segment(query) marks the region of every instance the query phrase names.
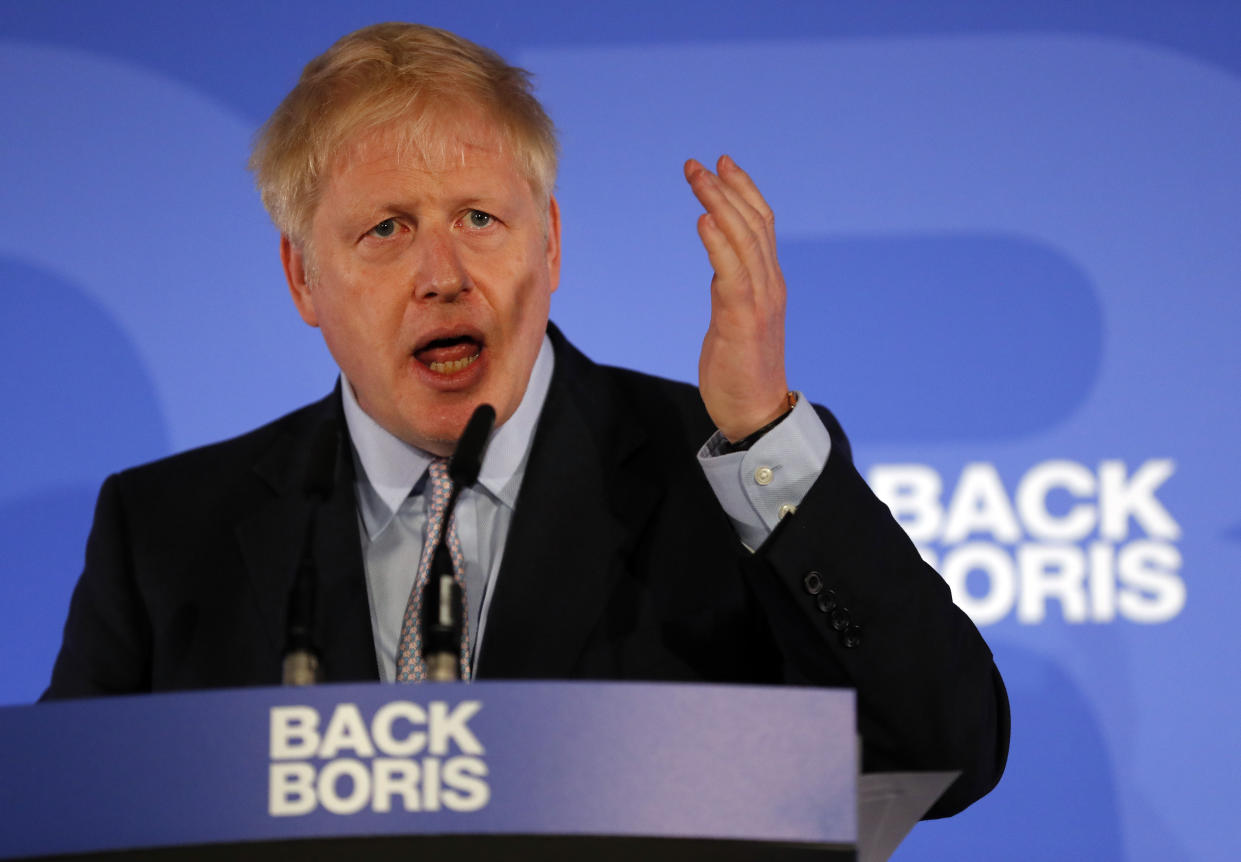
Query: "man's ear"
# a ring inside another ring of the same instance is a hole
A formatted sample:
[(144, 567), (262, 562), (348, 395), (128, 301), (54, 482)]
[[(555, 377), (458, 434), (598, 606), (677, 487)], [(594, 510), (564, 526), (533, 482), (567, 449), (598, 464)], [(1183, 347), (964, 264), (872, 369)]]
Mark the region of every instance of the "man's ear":
[(551, 291), (555, 291), (559, 285), (561, 257), (561, 229), (558, 203), (554, 196), (549, 196), (547, 223), (547, 246), (546, 251)]
[(307, 264), (303, 248), (293, 243), (289, 236), (282, 233), (280, 243), (280, 256), (292, 298), (304, 322), (313, 327), (319, 326), (310, 284), (307, 279)]

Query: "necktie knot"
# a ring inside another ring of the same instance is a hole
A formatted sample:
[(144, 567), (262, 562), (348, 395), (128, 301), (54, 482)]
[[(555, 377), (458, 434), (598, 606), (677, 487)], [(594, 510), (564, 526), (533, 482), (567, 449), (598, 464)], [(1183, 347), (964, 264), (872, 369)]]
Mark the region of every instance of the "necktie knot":
[(452, 481), (449, 475), (447, 458), (436, 458), (429, 463), (428, 474), (430, 480), (428, 514), (429, 512), (428, 524), (437, 525), (441, 521), (452, 491)]

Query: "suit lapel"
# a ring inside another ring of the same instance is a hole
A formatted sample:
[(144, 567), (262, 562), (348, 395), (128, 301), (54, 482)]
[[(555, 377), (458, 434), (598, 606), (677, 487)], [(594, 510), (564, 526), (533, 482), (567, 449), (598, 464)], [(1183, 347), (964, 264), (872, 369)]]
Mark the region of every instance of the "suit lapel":
[[(535, 436), (491, 605), (477, 674), (482, 677), (569, 678), (623, 573), (633, 544), (664, 491), (651, 470), (641, 468), (646, 433), (612, 396), (604, 374), (551, 328), (557, 366)], [(270, 502), (237, 526), (236, 533), (271, 647), (279, 654), (284, 646), (289, 595), (309, 537), (316, 574), (316, 637), (326, 681), (378, 679), (355, 501), (353, 465), (338, 392), (308, 410), (306, 418), (273, 443), (254, 469), (273, 492)], [(333, 478), (325, 500), (316, 480), (325, 436), (335, 441)]]
[(255, 471), (273, 492), (269, 503), (237, 526), (236, 534), (252, 583), (269, 641), (277, 653), (283, 653), (290, 591), (309, 544), (309, 558), (314, 566), (316, 589), (314, 633), (325, 681), (378, 679), (354, 497), (352, 463), (338, 392), (309, 409), (306, 419), (275, 440), (255, 465)]
[(632, 464), (641, 451), (645, 433), (608, 396), (599, 370), (551, 329), (557, 352), (554, 376), (533, 443), (489, 614), (477, 675), (484, 677), (566, 678), (572, 676), (576, 662), (609, 601), (632, 544), (663, 491)]

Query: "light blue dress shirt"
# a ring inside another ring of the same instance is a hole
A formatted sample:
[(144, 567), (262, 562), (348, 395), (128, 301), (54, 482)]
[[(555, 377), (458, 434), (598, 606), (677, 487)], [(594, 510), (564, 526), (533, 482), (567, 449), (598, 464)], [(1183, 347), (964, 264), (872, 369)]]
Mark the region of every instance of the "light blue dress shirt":
[(706, 477), (744, 545), (752, 551), (762, 544), (781, 518), (794, 512), (821, 472), (830, 455), (831, 441), (827, 430), (807, 399), (799, 393), (797, 402), (791, 414), (746, 451), (720, 455), (713, 454), (725, 440), (718, 430), (699, 451), (698, 459)]
[[(419, 564), (427, 525), (427, 496), (421, 492), (432, 455), (403, 442), (382, 428), (360, 408), (348, 380), (341, 378), (344, 412), (353, 448), (361, 541), (377, 661), (382, 680), (392, 681), (404, 614)], [(555, 352), (545, 336), (522, 401), (510, 419), (494, 431), (485, 453), (478, 484), (461, 492), (454, 512), (466, 567), (467, 612), (474, 663), (483, 647), (487, 616), (534, 433), (552, 378)], [(830, 452), (829, 434), (805, 399), (800, 397), (792, 414), (745, 452), (717, 456), (710, 454), (719, 432), (697, 454), (704, 473), (747, 549), (757, 548), (784, 515), (794, 510), (821, 472)]]

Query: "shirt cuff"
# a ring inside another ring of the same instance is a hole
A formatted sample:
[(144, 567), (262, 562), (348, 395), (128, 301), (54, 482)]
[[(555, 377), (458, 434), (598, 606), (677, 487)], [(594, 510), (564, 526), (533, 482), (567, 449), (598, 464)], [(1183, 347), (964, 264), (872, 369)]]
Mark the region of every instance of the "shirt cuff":
[(797, 404), (787, 418), (761, 438), (747, 451), (714, 456), (723, 437), (717, 432), (698, 451), (699, 463), (716, 496), (744, 545), (751, 550), (759, 548), (783, 516), (793, 513), (819, 476), (829, 457), (831, 445), (830, 435), (807, 399), (799, 393)]

